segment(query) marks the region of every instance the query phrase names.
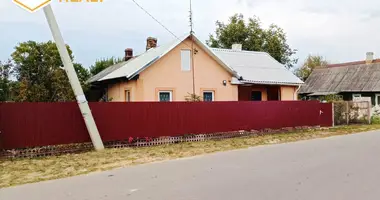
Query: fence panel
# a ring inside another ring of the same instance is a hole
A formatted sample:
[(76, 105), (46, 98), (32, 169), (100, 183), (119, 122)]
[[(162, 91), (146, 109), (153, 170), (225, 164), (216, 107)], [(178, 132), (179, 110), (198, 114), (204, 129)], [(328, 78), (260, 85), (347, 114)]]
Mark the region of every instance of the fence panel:
[(77, 103), (4, 103), (0, 105), (0, 144), (5, 148), (19, 148), (41, 146), (86, 142), (90, 140), (88, 133), (78, 107)]
[(371, 106), (370, 102), (366, 101), (342, 101), (338, 102), (334, 102), (334, 121), (335, 125), (339, 125), (358, 124), (368, 124), (370, 123), (371, 115)]
[(325, 127), (329, 127), (334, 125), (333, 122), (333, 105), (330, 103), (321, 103), (320, 106), (321, 107), (320, 110), (320, 126)]
[[(307, 126), (332, 126), (332, 117), (328, 114), (329, 105), (331, 110), (331, 104), (321, 104), (316, 101), (292, 101), (286, 102), (275, 101), (271, 102), (198, 102), (194, 103), (184, 102), (161, 103), (157, 102), (117, 103), (89, 103), (103, 141), (111, 141), (126, 140), (130, 137), (149, 137), (172, 136), (191, 134), (201, 134), (245, 130), (277, 129), (286, 127)], [(87, 131), (78, 107), (76, 103), (2, 103), (0, 107), (0, 147), (5, 149), (22, 148), (73, 143), (81, 143), (90, 141)], [(324, 114), (322, 116), (320, 111), (325, 109)]]

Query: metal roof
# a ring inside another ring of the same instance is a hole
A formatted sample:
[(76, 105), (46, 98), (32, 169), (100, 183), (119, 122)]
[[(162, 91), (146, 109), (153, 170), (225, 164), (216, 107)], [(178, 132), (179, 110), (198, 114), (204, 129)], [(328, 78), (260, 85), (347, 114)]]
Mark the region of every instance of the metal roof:
[(89, 79), (88, 82), (104, 81), (107, 80), (124, 77), (130, 79), (137, 75), (145, 69), (150, 66), (177, 46), (183, 41), (192, 35), (195, 43), (201, 47), (213, 58), (228, 71), (233, 75), (237, 76), (236, 72), (218, 58), (214, 53), (208, 46), (204, 44), (194, 35), (188, 34), (166, 45), (160, 46), (153, 48), (134, 58), (126, 62), (123, 62), (112, 66), (104, 70), (98, 74)]
[(320, 92), (337, 92), (335, 93), (344, 92), (380, 92), (380, 63), (374, 63), (372, 64), (363, 64), (323, 68), (315, 69), (306, 81), (306, 83), (300, 88), (299, 94), (304, 94)]
[(263, 52), (241, 51), (222, 49), (210, 48), (199, 40), (196, 36), (189, 34), (180, 38), (169, 44), (153, 48), (142, 54), (126, 62), (119, 63), (108, 68), (91, 78), (88, 82), (102, 81), (124, 77), (130, 79), (137, 75), (145, 69), (150, 66), (177, 46), (183, 41), (189, 37), (192, 36), (194, 42), (204, 50), (223, 67), (235, 77), (239, 79), (235, 84), (251, 83), (252, 84), (271, 84), (296, 85), (304, 83), (268, 54)]
[(242, 78), (241, 83), (266, 84), (271, 84), (294, 85), (299, 85), (304, 83), (283, 65), (277, 61), (266, 52), (244, 51), (238, 50), (213, 48), (213, 50), (218, 57), (230, 67), (234, 69)]
[(99, 73), (93, 76), (88, 80), (86, 81), (89, 83), (95, 82), (103, 78), (112, 72), (127, 64), (129, 62), (135, 58), (132, 58), (131, 60), (118, 63), (107, 68), (103, 70)]

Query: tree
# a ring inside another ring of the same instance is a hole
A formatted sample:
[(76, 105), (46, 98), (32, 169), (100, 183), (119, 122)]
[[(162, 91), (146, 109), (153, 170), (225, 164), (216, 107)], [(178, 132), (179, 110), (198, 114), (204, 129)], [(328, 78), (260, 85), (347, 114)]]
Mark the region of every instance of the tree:
[(80, 64), (78, 63), (74, 63), (74, 68), (77, 74), (79, 80), (82, 86), (84, 92), (86, 92), (89, 88), (89, 84), (85, 82), (91, 77), (91, 76), (90, 72)]
[(109, 67), (118, 63), (123, 62), (123, 59), (111, 57), (112, 58), (101, 59), (96, 61), (95, 64), (90, 67), (90, 72), (92, 76), (93, 76), (99, 73), (105, 69)]
[(314, 69), (319, 68), (327, 67), (328, 63), (324, 58), (324, 57), (317, 55), (309, 55), (305, 60), (301, 67), (295, 70), (295, 73), (301, 80), (306, 81), (306, 80), (310, 75)]
[[(40, 102), (70, 101), (74, 101), (75, 97), (66, 74), (63, 68), (63, 65), (57, 48), (55, 43), (50, 41), (40, 43), (33, 41), (27, 41), (29, 42), (24, 42), (15, 47), (15, 50), (12, 54), (13, 61), (15, 65), (14, 68), (15, 76), (18, 82), (14, 87), (19, 89), (17, 90), (15, 100), (17, 101)], [(79, 63), (74, 65), (80, 79), (84, 76), (87, 76), (85, 70)], [(66, 44), (71, 59), (73, 59), (72, 52), (69, 46)]]
[(0, 102), (2, 102), (10, 100), (11, 82), (9, 79), (10, 79), (12, 64), (10, 60), (6, 61), (8, 62), (1, 62), (0, 60)]
[(260, 51), (267, 52), (279, 62), (283, 64), (288, 68), (292, 68), (297, 63), (297, 59), (293, 59), (292, 57), (296, 52), (296, 50), (291, 49), (287, 42), (286, 34), (283, 29), (274, 24), (270, 25), (268, 29), (264, 29), (261, 25), (261, 21), (255, 16), (248, 19), (248, 23), (246, 23), (242, 14), (236, 14), (231, 17), (228, 24), (218, 21), (216, 23), (216, 27), (215, 36), (211, 34), (208, 41), (206, 41), (208, 45), (214, 48), (231, 48), (232, 44), (238, 43), (243, 45), (243, 50), (254, 51)]

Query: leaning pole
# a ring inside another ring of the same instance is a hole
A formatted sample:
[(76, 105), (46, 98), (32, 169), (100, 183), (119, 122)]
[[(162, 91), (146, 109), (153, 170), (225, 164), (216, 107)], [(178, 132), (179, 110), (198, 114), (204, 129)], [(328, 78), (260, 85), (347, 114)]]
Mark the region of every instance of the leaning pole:
[(74, 93), (82, 115), (84, 120), (89, 134), (95, 149), (97, 150), (103, 150), (104, 146), (95, 122), (93, 116), (82, 88), (76, 73), (71, 60), (58, 25), (52, 9), (50, 4), (43, 8), (48, 23), (59, 52), (61, 58), (64, 65), (65, 70)]

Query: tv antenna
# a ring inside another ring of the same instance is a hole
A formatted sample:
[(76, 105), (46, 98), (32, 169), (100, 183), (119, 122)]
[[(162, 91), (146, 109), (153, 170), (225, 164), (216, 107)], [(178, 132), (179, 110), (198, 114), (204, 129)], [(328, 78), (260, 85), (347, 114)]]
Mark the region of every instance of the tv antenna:
[(190, 9), (189, 13), (190, 13), (189, 17), (190, 29), (190, 34), (193, 34), (194, 33), (193, 28), (193, 19), (192, 4), (192, 0), (190, 0)]

